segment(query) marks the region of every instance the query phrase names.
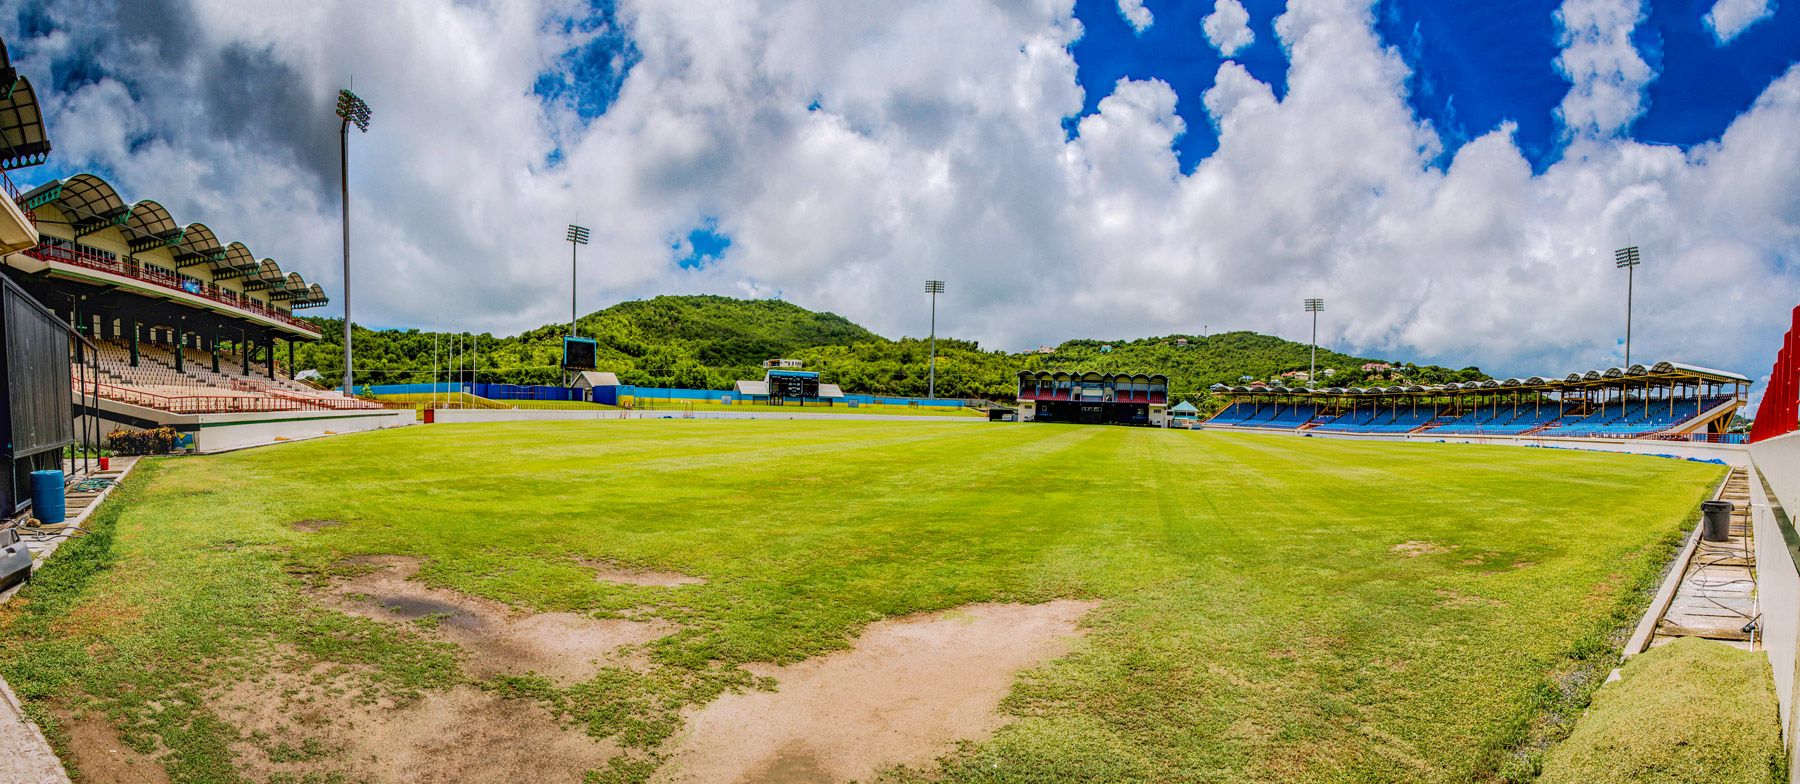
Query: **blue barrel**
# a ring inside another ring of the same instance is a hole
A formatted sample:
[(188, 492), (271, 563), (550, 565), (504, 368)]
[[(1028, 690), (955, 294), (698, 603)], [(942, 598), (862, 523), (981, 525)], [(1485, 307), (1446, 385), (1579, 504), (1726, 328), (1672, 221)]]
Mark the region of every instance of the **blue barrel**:
[(31, 472), (31, 490), (34, 516), (41, 522), (47, 524), (55, 524), (64, 522), (66, 518), (65, 490), (64, 473), (60, 470), (39, 470)]

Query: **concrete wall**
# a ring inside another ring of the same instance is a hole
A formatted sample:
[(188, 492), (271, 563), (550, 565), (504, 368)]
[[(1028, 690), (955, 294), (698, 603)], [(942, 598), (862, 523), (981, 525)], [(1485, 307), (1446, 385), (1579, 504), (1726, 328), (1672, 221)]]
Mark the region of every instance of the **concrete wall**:
[(203, 454), (343, 433), (359, 432), (416, 424), (417, 416), (412, 409), (390, 409), (209, 414), (175, 414), (102, 399), (100, 437), (116, 428), (139, 429), (123, 422), (133, 420), (173, 428), (192, 438), (194, 448)]
[(1772, 487), (1790, 517), (1800, 511), (1800, 431), (1768, 439), (1751, 446), (1750, 450), (1759, 471)]
[(1470, 436), (1418, 434), (1365, 434), (1309, 431), (1301, 432), (1288, 429), (1275, 429), (1216, 426), (1210, 429), (1217, 433), (1238, 431), (1289, 434), (1328, 439), (1435, 442), (1507, 445), (1643, 454), (1670, 455), (1683, 458), (1716, 459), (1733, 466), (1747, 466), (1750, 462), (1750, 448), (1742, 444), (1717, 444), (1698, 442), (1627, 439), (1575, 438), (1551, 438), (1532, 436)]
[(197, 429), (194, 433), (195, 448), (203, 454), (324, 436), (405, 426), (416, 424), (416, 414), (412, 409), (396, 410), (385, 409), (365, 411), (292, 412), (285, 414), (224, 414), (198, 415)]
[[(1790, 762), (1790, 782), (1800, 782), (1800, 743), (1795, 742), (1800, 727), (1795, 709), (1800, 647), (1800, 564), (1796, 564), (1777, 513), (1777, 505), (1791, 519), (1800, 509), (1800, 431), (1769, 439), (1749, 446), (1754, 464), (1750, 484), (1757, 556), (1757, 589), (1762, 618), (1763, 645), (1770, 662), (1780, 707), (1781, 724)], [(1765, 484), (1775, 492), (1772, 498), (1765, 488)]]
[(1769, 660), (1778, 699), (1783, 736), (1788, 745), (1791, 769), (1800, 774), (1800, 759), (1795, 759), (1794, 729), (1794, 708), (1796, 673), (1796, 651), (1800, 644), (1800, 574), (1787, 547), (1776, 518), (1758, 475), (1752, 473), (1750, 486), (1757, 566), (1757, 595), (1762, 615), (1761, 630), (1763, 648)]

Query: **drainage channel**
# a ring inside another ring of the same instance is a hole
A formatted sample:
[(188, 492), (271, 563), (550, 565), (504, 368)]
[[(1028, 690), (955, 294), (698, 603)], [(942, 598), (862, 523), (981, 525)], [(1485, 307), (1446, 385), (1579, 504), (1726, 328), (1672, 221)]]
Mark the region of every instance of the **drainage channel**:
[(1713, 542), (1697, 536), (1674, 596), (1663, 610), (1647, 647), (1654, 647), (1681, 637), (1699, 637), (1721, 641), (1749, 650), (1759, 649), (1757, 621), (1759, 610), (1756, 590), (1755, 547), (1747, 472), (1742, 468), (1733, 468), (1715, 499), (1733, 503), (1729, 535), (1725, 541)]

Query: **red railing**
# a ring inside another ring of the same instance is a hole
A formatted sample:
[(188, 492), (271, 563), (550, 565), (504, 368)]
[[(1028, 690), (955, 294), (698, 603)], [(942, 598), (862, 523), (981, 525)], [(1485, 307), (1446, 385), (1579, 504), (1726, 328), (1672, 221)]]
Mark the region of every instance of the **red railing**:
[(196, 395), (168, 396), (137, 389), (90, 381), (84, 384), (74, 385), (74, 392), (87, 395), (97, 388), (100, 398), (181, 414), (234, 413), (256, 413), (290, 411), (312, 411), (335, 410), (327, 406), (292, 400), (268, 397), (244, 397), (213, 395)]
[(1749, 440), (1753, 443), (1800, 430), (1800, 352), (1800, 305), (1792, 311), (1792, 326), (1785, 335), (1753, 422)]
[[(232, 291), (179, 276), (121, 262), (84, 251), (48, 245), (39, 245), (25, 251), (25, 255), (42, 260), (68, 264), (102, 271), (217, 302), (316, 334), (318, 330), (309, 323), (259, 304)], [(198, 290), (189, 289), (184, 284), (194, 282)]]
[(342, 396), (335, 393), (306, 394), (271, 384), (243, 379), (231, 379), (231, 385), (234, 390), (253, 392), (312, 406), (317, 406), (325, 410), (356, 410), (385, 408), (380, 403)]

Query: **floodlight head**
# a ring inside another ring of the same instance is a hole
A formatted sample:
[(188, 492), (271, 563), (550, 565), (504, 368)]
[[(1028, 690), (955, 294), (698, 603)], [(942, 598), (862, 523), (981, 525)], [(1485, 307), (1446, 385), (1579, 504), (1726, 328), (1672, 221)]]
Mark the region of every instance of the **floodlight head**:
[(573, 243), (585, 245), (589, 242), (590, 233), (588, 228), (571, 224), (568, 228), (567, 235), (567, 240)]
[(940, 280), (928, 280), (926, 283), (926, 292), (935, 294), (944, 293), (945, 289), (945, 283)]
[(1629, 246), (1615, 250), (1615, 263), (1616, 268), (1624, 268), (1637, 266), (1641, 263), (1639, 249), (1637, 246)]
[(339, 92), (336, 108), (336, 114), (346, 123), (353, 124), (362, 132), (367, 132), (371, 114), (371, 109), (365, 101), (348, 89), (344, 89)]
[(1304, 302), (1306, 312), (1321, 312), (1324, 308), (1324, 300), (1320, 298), (1307, 298)]

